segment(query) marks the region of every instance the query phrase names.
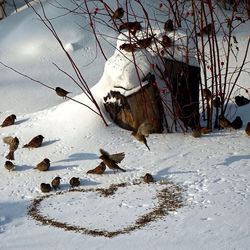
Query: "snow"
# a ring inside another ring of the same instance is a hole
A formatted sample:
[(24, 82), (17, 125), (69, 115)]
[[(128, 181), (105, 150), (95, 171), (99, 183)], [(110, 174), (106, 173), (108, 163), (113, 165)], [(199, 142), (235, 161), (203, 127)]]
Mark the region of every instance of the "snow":
[[(1, 98), (0, 103), (0, 120), (13, 113), (17, 114), (16, 124), (5, 128), (0, 128), (1, 141), (4, 136), (17, 136), (21, 143), (15, 154), (16, 171), (9, 172), (4, 167), (5, 159), (8, 149), (7, 145), (0, 143), (0, 234), (1, 249), (165, 249), (248, 249), (250, 244), (250, 196), (249, 139), (243, 129), (234, 131), (222, 130), (197, 138), (192, 137), (189, 133), (159, 134), (151, 134), (148, 139), (151, 152), (141, 143), (133, 140), (129, 132), (114, 125), (106, 114), (101, 102), (106, 93), (117, 85), (129, 88), (138, 88), (138, 77), (131, 68), (131, 55), (124, 52), (126, 59), (119, 51), (104, 43), (104, 48), (109, 58), (104, 67), (104, 60), (100, 52), (96, 53), (96, 45), (92, 35), (79, 27), (79, 22), (85, 22), (86, 26), (88, 21), (77, 15), (62, 15), (63, 10), (43, 1), (49, 16), (61, 16), (53, 21), (57, 31), (71, 56), (75, 59), (92, 89), (93, 94), (100, 105), (109, 126), (105, 126), (99, 116), (80, 104), (60, 98), (52, 91), (16, 74), (0, 65), (1, 78), (0, 83)], [(68, 71), (72, 71), (61, 49), (30, 8), (26, 8), (0, 22), (0, 61), (45, 82), (50, 83), (52, 87), (59, 86), (73, 92), (69, 96), (94, 108), (85, 95), (66, 77), (52, 66), (53, 61)], [(91, 235), (73, 231), (65, 231), (61, 228), (41, 224), (27, 215), (33, 200), (46, 195), (40, 192), (40, 182), (50, 183), (55, 176), (61, 176), (61, 189), (52, 193), (39, 204), (41, 213), (60, 222), (89, 229), (97, 229), (111, 231), (129, 226), (140, 216), (151, 211), (157, 204), (156, 193), (162, 189), (160, 182), (171, 182), (181, 187), (184, 206), (136, 230), (110, 238)], [(101, 176), (85, 173), (90, 169), (95, 167), (100, 163), (99, 148), (103, 148), (111, 153), (125, 152), (126, 155), (120, 166), (128, 171), (115, 173), (108, 169)], [(143, 73), (140, 78), (150, 70), (150, 64), (147, 59), (153, 56), (144, 50), (134, 53)], [(119, 187), (113, 196), (103, 197), (95, 190), (124, 182), (129, 184), (124, 187)], [(30, 150), (21, 147), (39, 133), (45, 137), (42, 147)], [(231, 104), (235, 111), (235, 115), (241, 115), (245, 127), (250, 120), (249, 105), (237, 108)], [(93, 190), (88, 192), (69, 192), (69, 181), (72, 176), (80, 177), (81, 185), (78, 189)], [(157, 182), (153, 184), (132, 185), (134, 181), (144, 175), (151, 172)], [(51, 160), (50, 171), (40, 172), (32, 168), (45, 157)], [(244, 33), (240, 33), (242, 38), (239, 42), (239, 47), (244, 47), (250, 29), (245, 27)], [(249, 77), (246, 73), (240, 80), (249, 89)], [(59, 1), (71, 8), (72, 1)], [(117, 35), (106, 29), (107, 34)]]

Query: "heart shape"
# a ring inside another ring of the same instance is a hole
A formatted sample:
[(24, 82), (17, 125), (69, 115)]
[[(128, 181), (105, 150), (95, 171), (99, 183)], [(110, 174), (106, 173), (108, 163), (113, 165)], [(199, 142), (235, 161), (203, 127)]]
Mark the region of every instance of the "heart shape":
[(113, 184), (107, 189), (101, 188), (93, 189), (72, 189), (51, 194), (34, 199), (29, 209), (28, 214), (34, 219), (40, 222), (44, 225), (51, 225), (68, 231), (72, 231), (97, 236), (113, 237), (122, 234), (127, 233), (145, 226), (149, 223), (167, 215), (169, 211), (175, 211), (182, 206), (181, 188), (169, 182), (164, 182), (155, 184), (143, 184), (139, 179), (132, 184), (125, 183), (117, 184)]

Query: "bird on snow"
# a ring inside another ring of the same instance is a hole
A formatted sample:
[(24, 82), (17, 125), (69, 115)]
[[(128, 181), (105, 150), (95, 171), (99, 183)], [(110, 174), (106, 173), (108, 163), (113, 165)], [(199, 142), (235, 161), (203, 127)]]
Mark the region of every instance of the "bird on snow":
[(80, 185), (80, 179), (76, 177), (72, 177), (70, 180), (70, 184), (72, 188), (76, 187)]
[(27, 144), (24, 145), (23, 148), (35, 148), (40, 147), (43, 141), (44, 137), (41, 135), (39, 135), (31, 139), (31, 141)]
[(144, 182), (149, 183), (150, 182), (154, 182), (153, 176), (150, 174), (148, 173), (147, 172), (143, 178)]
[(6, 127), (14, 124), (14, 123), (16, 119), (16, 115), (14, 114), (11, 115), (5, 118), (1, 125), (0, 126), (1, 127)]
[(37, 169), (41, 171), (45, 171), (49, 170), (50, 166), (50, 160), (47, 158), (43, 159), (40, 163), (38, 163), (34, 169)]
[(87, 170), (87, 174), (99, 174), (99, 175), (103, 174), (106, 169), (106, 164), (105, 166), (104, 162), (101, 162), (97, 167), (88, 171)]
[(242, 128), (243, 124), (243, 122), (240, 116), (237, 116), (234, 121), (233, 120), (231, 124), (234, 129), (238, 129)]
[(245, 130), (246, 133), (249, 137), (250, 135), (250, 122), (248, 122), (246, 127)]
[(52, 180), (51, 185), (55, 190), (58, 188), (59, 188), (61, 177), (58, 176), (56, 177)]
[(7, 170), (11, 171), (15, 169), (15, 165), (10, 161), (6, 161), (4, 166)]
[(41, 183), (40, 186), (40, 188), (43, 193), (47, 193), (51, 191), (52, 188), (51, 188), (50, 184), (45, 183)]
[(9, 152), (6, 156), (6, 158), (10, 160), (14, 160), (14, 153), (17, 149), (19, 145), (19, 139), (16, 137), (15, 137), (10, 141), (9, 148)]

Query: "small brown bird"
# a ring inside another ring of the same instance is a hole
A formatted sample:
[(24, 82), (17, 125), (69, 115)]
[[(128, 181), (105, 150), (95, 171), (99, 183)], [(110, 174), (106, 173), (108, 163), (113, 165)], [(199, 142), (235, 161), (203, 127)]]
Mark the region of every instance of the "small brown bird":
[(150, 174), (148, 173), (147, 172), (143, 178), (144, 182), (148, 183), (153, 182), (154, 182), (153, 176)]
[(40, 147), (43, 141), (44, 137), (41, 135), (39, 135), (31, 139), (31, 141), (27, 144), (24, 145), (23, 148), (35, 148)]
[(76, 187), (80, 185), (80, 179), (76, 177), (72, 177), (70, 180), (70, 184), (72, 188)]
[(38, 163), (34, 169), (37, 169), (41, 171), (45, 171), (49, 170), (50, 166), (50, 160), (47, 158), (43, 159), (40, 163)]
[(124, 9), (120, 7), (121, 8), (116, 9), (111, 18), (111, 20), (120, 19), (123, 17), (124, 13)]
[(227, 129), (228, 128), (232, 128), (231, 122), (222, 115), (220, 115), (219, 118), (219, 124), (221, 128)]
[(127, 52), (135, 52), (135, 51), (137, 47), (138, 46), (134, 43), (135, 44), (129, 43), (130, 44), (125, 43), (119, 46), (121, 47), (118, 47), (122, 50), (125, 50)]
[(203, 88), (205, 89), (202, 89), (202, 93), (204, 98), (208, 100), (211, 100), (212, 95), (211, 91), (207, 88)]
[(167, 48), (171, 46), (172, 44), (172, 40), (169, 36), (165, 35), (164, 36), (163, 34), (161, 43), (163, 47), (163, 48)]
[(45, 183), (41, 183), (40, 186), (40, 188), (43, 193), (47, 193), (51, 191), (52, 188), (51, 188), (50, 184)]
[(114, 172), (120, 170), (124, 172), (126, 172), (126, 170), (121, 168), (116, 164), (119, 163), (124, 159), (125, 155), (125, 153), (124, 152), (115, 154), (110, 154), (104, 150), (102, 149), (100, 149), (101, 156), (99, 157), (104, 163), (109, 168), (114, 170)]
[(164, 28), (165, 32), (170, 32), (174, 30), (173, 24), (173, 20), (171, 19), (170, 19), (166, 21), (164, 25)]
[(7, 170), (12, 171), (15, 169), (15, 165), (10, 161), (6, 161), (4, 166)]
[(10, 160), (14, 160), (14, 153), (17, 149), (19, 145), (19, 139), (16, 137), (15, 137), (10, 141), (9, 148), (9, 152), (6, 156), (6, 158)]
[(55, 190), (58, 188), (59, 188), (61, 177), (58, 176), (56, 177), (52, 180), (51, 185)]
[(65, 99), (69, 93), (72, 93), (70, 92), (69, 92), (63, 89), (63, 88), (58, 87), (57, 86), (55, 90), (57, 95), (64, 98)]
[(139, 24), (141, 23), (136, 21), (134, 22), (130, 22), (122, 23), (119, 27), (119, 31), (123, 31), (121, 30), (125, 29), (129, 30), (134, 36), (136, 33), (136, 32), (141, 30), (142, 28), (141, 24)]
[(151, 45), (152, 41), (154, 35), (155, 37), (155, 33), (153, 36), (146, 38), (142, 39), (138, 39), (138, 41), (136, 42), (139, 47), (142, 48), (146, 49), (147, 48)]
[(152, 124), (148, 122), (143, 122), (138, 128), (138, 129), (133, 131), (131, 134), (131, 135), (135, 137), (138, 141), (143, 142), (148, 149), (149, 151), (150, 149), (147, 143), (146, 137), (148, 137), (152, 129)]
[(231, 126), (235, 129), (241, 129), (243, 125), (243, 122), (240, 116), (237, 116), (234, 120), (233, 122), (232, 120)]
[(249, 137), (250, 135), (250, 122), (248, 122), (246, 127), (245, 130), (246, 133)]
[(250, 100), (243, 96), (235, 96), (235, 102), (237, 105), (238, 106), (242, 106), (246, 105), (250, 103)]
[(209, 23), (209, 24), (201, 28), (200, 32), (196, 34), (199, 36), (203, 34), (208, 35), (210, 35), (212, 32), (214, 28), (214, 25), (211, 23)]
[(200, 129), (194, 129), (192, 132), (192, 136), (195, 138), (197, 138), (201, 137), (202, 134)]
[(6, 144), (10, 145), (12, 141), (12, 140), (15, 138), (11, 136), (7, 136), (3, 138), (3, 142)]
[(103, 174), (106, 169), (106, 164), (105, 166), (104, 162), (101, 162), (97, 167), (88, 171), (87, 174), (96, 174), (100, 175)]
[(14, 124), (14, 123), (16, 119), (16, 115), (13, 114), (9, 116), (5, 118), (5, 119), (0, 126), (2, 127), (6, 127)]
[(201, 127), (201, 133), (203, 134), (207, 134), (213, 131), (209, 128), (205, 127)]

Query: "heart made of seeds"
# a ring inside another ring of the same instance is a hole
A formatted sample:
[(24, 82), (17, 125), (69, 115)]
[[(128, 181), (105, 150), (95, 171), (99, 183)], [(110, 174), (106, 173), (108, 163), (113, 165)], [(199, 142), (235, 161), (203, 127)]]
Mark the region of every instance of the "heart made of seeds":
[(175, 211), (182, 206), (181, 188), (169, 182), (146, 184), (141, 183), (141, 181), (136, 181), (132, 184), (125, 183), (117, 184), (113, 184), (107, 189), (102, 188), (92, 189), (71, 189), (47, 195), (34, 199), (29, 209), (28, 214), (34, 219), (40, 222), (44, 225), (49, 225), (61, 228), (67, 231), (72, 231), (97, 236), (113, 237), (122, 234), (127, 233), (145, 226), (149, 223), (167, 215), (169, 211)]

